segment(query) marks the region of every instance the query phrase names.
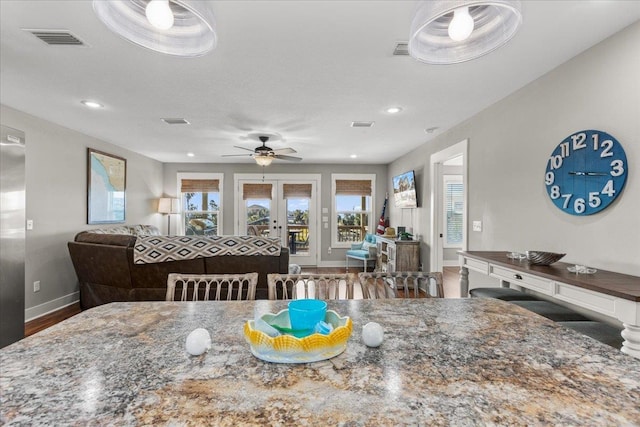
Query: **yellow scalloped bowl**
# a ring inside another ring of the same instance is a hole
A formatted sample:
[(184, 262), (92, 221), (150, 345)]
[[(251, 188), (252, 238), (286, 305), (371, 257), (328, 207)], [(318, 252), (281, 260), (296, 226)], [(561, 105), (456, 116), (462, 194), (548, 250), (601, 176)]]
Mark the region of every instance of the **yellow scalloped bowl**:
[[(306, 363), (329, 359), (342, 353), (345, 349), (353, 327), (351, 319), (347, 316), (341, 318), (335, 311), (327, 310), (325, 321), (335, 327), (329, 335), (324, 335), (316, 333), (303, 338), (298, 338), (291, 335), (281, 335), (273, 338), (254, 328), (254, 320), (249, 320), (244, 324), (244, 335), (253, 355), (262, 360), (278, 363)], [(276, 314), (265, 314), (261, 318), (270, 324), (278, 324), (284, 326), (289, 324), (288, 310), (285, 309)]]

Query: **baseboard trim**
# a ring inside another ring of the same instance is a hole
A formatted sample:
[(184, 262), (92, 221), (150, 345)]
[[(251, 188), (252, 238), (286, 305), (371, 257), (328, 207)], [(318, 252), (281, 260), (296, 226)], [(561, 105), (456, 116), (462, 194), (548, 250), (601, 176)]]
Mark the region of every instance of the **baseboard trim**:
[(347, 265), (345, 261), (322, 261), (318, 263), (317, 267), (339, 267), (343, 268)]
[(444, 261), (443, 262), (443, 266), (446, 267), (456, 267), (460, 265), (458, 260), (446, 260)]
[(64, 296), (44, 303), (30, 308), (25, 309), (25, 323), (72, 305), (79, 301), (79, 292), (74, 292)]

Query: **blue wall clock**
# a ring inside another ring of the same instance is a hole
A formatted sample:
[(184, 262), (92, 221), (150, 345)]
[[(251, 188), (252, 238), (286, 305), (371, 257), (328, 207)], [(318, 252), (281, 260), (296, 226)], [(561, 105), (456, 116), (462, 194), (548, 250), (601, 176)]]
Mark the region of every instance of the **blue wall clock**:
[(608, 207), (621, 193), (626, 182), (628, 165), (626, 155), (620, 143), (612, 136), (605, 132), (597, 130), (582, 130), (567, 137), (555, 148), (548, 160), (545, 175), (545, 183), (547, 192), (553, 204), (564, 212), (574, 215), (590, 215), (601, 211)]

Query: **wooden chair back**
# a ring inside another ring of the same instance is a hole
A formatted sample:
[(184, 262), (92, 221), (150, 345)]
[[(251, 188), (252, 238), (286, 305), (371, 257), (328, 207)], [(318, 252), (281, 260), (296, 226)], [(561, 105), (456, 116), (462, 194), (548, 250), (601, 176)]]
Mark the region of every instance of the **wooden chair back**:
[(190, 274), (172, 273), (168, 275), (167, 286), (166, 301), (174, 301), (177, 287), (180, 297), (180, 301), (217, 300), (254, 300), (258, 278), (258, 272), (243, 274)]

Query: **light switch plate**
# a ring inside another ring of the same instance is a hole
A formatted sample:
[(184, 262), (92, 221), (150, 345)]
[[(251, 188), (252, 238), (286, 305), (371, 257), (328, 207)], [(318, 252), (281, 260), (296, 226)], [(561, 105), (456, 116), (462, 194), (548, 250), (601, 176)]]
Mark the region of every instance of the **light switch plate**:
[(322, 222), (328, 222), (329, 218), (328, 216), (323, 216), (322, 218)]
[(329, 213), (328, 208), (324, 207), (323, 209), (322, 207), (322, 212), (323, 214), (327, 214)]
[(26, 222), (26, 229), (29, 230), (33, 230), (33, 226), (34, 226), (33, 220), (29, 219)]
[(473, 231), (480, 232), (482, 231), (482, 221), (473, 221), (472, 227), (473, 225)]

